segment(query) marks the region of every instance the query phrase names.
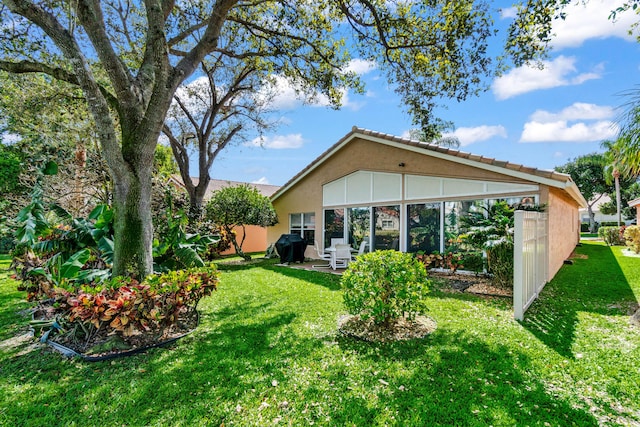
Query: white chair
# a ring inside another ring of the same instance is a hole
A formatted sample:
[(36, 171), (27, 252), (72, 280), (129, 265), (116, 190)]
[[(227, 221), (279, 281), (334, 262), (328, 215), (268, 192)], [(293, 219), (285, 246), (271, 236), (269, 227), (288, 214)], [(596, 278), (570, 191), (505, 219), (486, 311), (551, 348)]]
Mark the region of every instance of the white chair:
[(331, 262), (332, 258), (331, 254), (326, 254), (320, 251), (317, 241), (314, 241), (314, 249), (316, 253), (316, 259), (325, 260), (323, 261), (328, 261), (329, 263), (321, 265), (312, 265), (312, 268), (327, 268), (331, 267)]
[(351, 249), (350, 245), (344, 244), (337, 244), (335, 247), (335, 251), (331, 253), (331, 259), (330, 263), (333, 270), (340, 268), (347, 268), (348, 264), (351, 259)]
[(352, 260), (355, 260), (358, 256), (362, 255), (365, 251), (367, 246), (368, 246), (368, 242), (365, 240), (363, 240), (360, 245), (358, 250), (357, 253), (352, 254)]

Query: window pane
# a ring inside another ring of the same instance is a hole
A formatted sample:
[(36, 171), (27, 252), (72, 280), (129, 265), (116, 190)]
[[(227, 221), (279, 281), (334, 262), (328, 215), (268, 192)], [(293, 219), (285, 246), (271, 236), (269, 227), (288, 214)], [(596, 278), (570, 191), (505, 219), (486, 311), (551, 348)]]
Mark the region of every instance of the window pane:
[(435, 251), (440, 251), (440, 203), (430, 203), (428, 204), (414, 204), (407, 207), (408, 234), (407, 238), (407, 252), (413, 252), (422, 251), (426, 253), (431, 253)]
[(324, 247), (326, 248), (331, 246), (331, 238), (344, 238), (344, 209), (330, 209), (325, 211), (325, 223), (324, 230), (325, 228), (324, 239)]
[(376, 250), (381, 250), (390, 249), (399, 250), (400, 216), (400, 207), (396, 205), (394, 206), (381, 206), (373, 208), (375, 221), (375, 226), (373, 240), (373, 248)]
[(348, 208), (348, 215), (349, 242), (354, 248), (358, 248), (363, 240), (369, 242), (371, 209), (368, 207), (359, 207), (357, 208)]
[(301, 226), (301, 214), (299, 213), (295, 213), (297, 214), (290, 214), (290, 227), (299, 229)]
[(307, 229), (315, 229), (315, 213), (305, 213), (304, 216), (304, 228)]

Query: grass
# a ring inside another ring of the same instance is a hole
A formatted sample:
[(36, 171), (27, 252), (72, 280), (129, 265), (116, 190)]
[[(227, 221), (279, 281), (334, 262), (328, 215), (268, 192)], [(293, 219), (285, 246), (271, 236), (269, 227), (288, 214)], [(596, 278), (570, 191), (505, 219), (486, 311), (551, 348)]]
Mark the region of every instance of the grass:
[[(535, 302), (522, 323), (513, 320), (510, 301), (439, 292), (437, 288), (429, 295), (430, 316), (439, 324), (437, 330), (424, 340), (390, 344), (373, 344), (342, 338), (336, 331), (336, 320), (344, 311), (337, 275), (278, 267), (274, 260), (246, 265), (224, 265), (220, 290), (200, 303), (201, 323), (197, 331), (168, 348), (152, 350), (145, 354), (105, 362), (91, 363), (65, 359), (44, 347), (11, 338), (25, 331), (28, 318), (21, 314), (26, 305), (12, 280), (0, 275), (0, 425), (33, 426), (50, 425), (79, 426), (128, 425), (215, 426), (312, 425), (344, 426), (507, 425), (637, 425), (640, 421), (640, 330), (630, 326), (628, 312), (636, 303), (640, 289), (640, 259), (621, 256), (621, 247), (610, 248), (596, 242), (583, 244), (573, 265), (566, 265)], [(0, 268), (5, 268), (9, 261), (1, 259)]]

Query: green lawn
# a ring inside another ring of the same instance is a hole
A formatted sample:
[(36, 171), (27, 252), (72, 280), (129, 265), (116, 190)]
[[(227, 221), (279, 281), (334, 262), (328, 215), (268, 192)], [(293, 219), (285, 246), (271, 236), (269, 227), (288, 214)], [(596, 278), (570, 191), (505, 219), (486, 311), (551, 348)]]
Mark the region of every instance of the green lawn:
[[(609, 248), (599, 243), (586, 243), (576, 251), (586, 257), (564, 267), (525, 316), (523, 324), (513, 320), (510, 301), (433, 291), (429, 297), (430, 315), (438, 324), (437, 331), (424, 340), (392, 344), (371, 344), (343, 338), (336, 332), (337, 317), (344, 313), (338, 276), (274, 266), (275, 261), (223, 267), (220, 290), (200, 303), (201, 327), (169, 348), (153, 350), (145, 354), (98, 363), (67, 360), (44, 347), (13, 338), (25, 331), (28, 318), (21, 314), (27, 305), (11, 280), (0, 274), (0, 425), (141, 426), (145, 425), (202, 426), (329, 425), (333, 426), (532, 425), (638, 425), (640, 421), (640, 330), (629, 325), (628, 310), (636, 303), (640, 287), (640, 258), (622, 257), (620, 248)], [(6, 258), (0, 264), (3, 270), (8, 264)]]

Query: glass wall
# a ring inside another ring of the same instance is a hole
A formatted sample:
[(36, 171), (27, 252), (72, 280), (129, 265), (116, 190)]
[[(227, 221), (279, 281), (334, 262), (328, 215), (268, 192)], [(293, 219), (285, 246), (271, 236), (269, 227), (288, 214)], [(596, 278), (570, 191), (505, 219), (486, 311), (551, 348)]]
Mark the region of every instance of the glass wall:
[(358, 249), (363, 241), (366, 241), (370, 246), (371, 222), (371, 207), (357, 207), (355, 208), (348, 208), (348, 221), (347, 226), (349, 230), (349, 242), (354, 249)]
[(431, 253), (435, 251), (441, 251), (441, 203), (427, 203), (425, 204), (413, 204), (407, 206), (407, 252), (416, 252), (421, 251), (427, 253)]
[(345, 219), (344, 214), (345, 210), (341, 208), (339, 209), (328, 209), (324, 211), (324, 247), (327, 248), (332, 246), (332, 239), (344, 239), (344, 231)]
[(400, 205), (393, 205), (391, 206), (379, 206), (373, 207), (374, 229), (374, 233), (372, 241), (372, 246), (373, 250), (383, 250), (390, 249), (399, 250), (400, 226)]

